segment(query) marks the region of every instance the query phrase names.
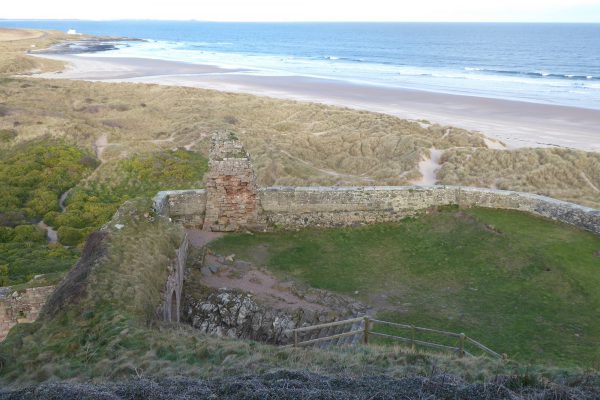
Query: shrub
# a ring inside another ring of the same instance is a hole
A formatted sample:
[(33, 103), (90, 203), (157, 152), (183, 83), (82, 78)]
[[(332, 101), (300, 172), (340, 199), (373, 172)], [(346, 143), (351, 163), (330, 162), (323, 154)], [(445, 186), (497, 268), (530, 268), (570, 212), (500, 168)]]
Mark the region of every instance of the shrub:
[[(87, 153), (71, 145), (41, 142), (18, 147), (6, 157), (0, 160), (0, 213), (5, 214), (2, 219), (6, 219), (6, 215), (18, 216), (20, 214), (36, 219), (53, 210), (57, 210), (59, 196), (68, 189), (74, 186), (83, 178), (91, 173), (96, 165)], [(9, 218), (8, 223), (0, 220), (0, 224), (9, 226), (14, 225), (14, 218)]]
[(81, 229), (73, 228), (66, 226), (61, 226), (58, 230), (58, 239), (62, 244), (70, 246), (74, 246), (82, 243), (89, 234), (91, 229), (87, 228)]
[(46, 242), (46, 235), (45, 230), (33, 225), (19, 225), (14, 228), (14, 235), (12, 241), (15, 242)]
[(7, 264), (2, 264), (4, 265), (0, 265), (0, 286), (5, 286), (9, 284), (9, 268)]
[(0, 243), (7, 243), (12, 241), (15, 235), (14, 230), (13, 228), (8, 227), (0, 226)]

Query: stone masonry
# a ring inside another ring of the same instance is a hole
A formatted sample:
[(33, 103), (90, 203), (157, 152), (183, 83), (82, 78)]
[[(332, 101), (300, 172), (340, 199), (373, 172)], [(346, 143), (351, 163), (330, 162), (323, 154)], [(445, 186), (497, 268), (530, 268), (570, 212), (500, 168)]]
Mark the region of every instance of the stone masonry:
[[(491, 189), (440, 185), (441, 186), (353, 187), (270, 187), (257, 189), (261, 207), (261, 218), (266, 226), (287, 229), (294, 229), (310, 226), (331, 227), (373, 223), (394, 222), (432, 207), (448, 205), (457, 205), (461, 207), (478, 207), (519, 210), (579, 227), (600, 235), (600, 210), (590, 208), (534, 194)], [(184, 223), (201, 218), (200, 214), (187, 215), (184, 210), (197, 210), (202, 209), (198, 204), (207, 196), (204, 191), (199, 190), (194, 192), (188, 191), (184, 196), (175, 192), (172, 198), (170, 192), (161, 192), (157, 197), (166, 198), (176, 212), (170, 215), (174, 221)], [(167, 215), (170, 211), (164, 210)]]
[(213, 141), (209, 159), (209, 168), (206, 185), (206, 203), (203, 230), (226, 232), (237, 231), (241, 229), (255, 229), (259, 224), (260, 206), (256, 183), (256, 177), (251, 162), (250, 157), (243, 147), (241, 143), (233, 133), (219, 132), (213, 136)]
[(41, 309), (49, 296), (54, 290), (54, 286), (29, 288), (24, 291), (18, 292), (7, 292), (0, 295), (0, 341), (4, 340), (11, 328), (18, 323), (29, 322), (34, 322), (37, 318)]

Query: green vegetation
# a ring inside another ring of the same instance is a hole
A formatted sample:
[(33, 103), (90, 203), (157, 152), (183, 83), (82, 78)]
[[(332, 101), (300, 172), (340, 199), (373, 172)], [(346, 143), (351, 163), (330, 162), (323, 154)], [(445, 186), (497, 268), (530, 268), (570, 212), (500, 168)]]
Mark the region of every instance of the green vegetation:
[(67, 201), (66, 212), (50, 212), (44, 217), (47, 223), (57, 228), (60, 241), (68, 246), (82, 243), (90, 232), (97, 229), (109, 220), (120, 205), (126, 200), (138, 197), (152, 198), (159, 190), (179, 189), (202, 186), (202, 179), (207, 169), (207, 159), (202, 155), (181, 149), (146, 154), (136, 155), (131, 158), (105, 163), (92, 178), (73, 189)]
[(79, 256), (79, 251), (75, 249), (66, 248), (58, 244), (52, 244), (29, 242), (17, 242), (15, 243), (0, 243), (0, 266), (6, 267), (7, 273), (3, 274), (0, 270), (0, 286), (7, 286), (26, 282), (32, 279), (36, 275), (57, 272), (64, 272), (72, 267), (76, 262)]
[[(209, 377), (239, 375), (241, 371), (257, 373), (283, 368), (308, 370), (313, 372), (402, 376), (413, 374), (427, 375), (433, 370), (453, 373), (469, 381), (482, 381), (500, 373), (557, 377), (557, 371), (540, 369), (532, 370), (513, 363), (504, 364), (484, 358), (458, 359), (430, 353), (416, 353), (405, 348), (375, 346), (327, 350), (319, 349), (287, 349), (246, 341), (208, 337), (187, 326), (176, 326), (157, 322), (155, 313), (162, 300), (162, 292), (167, 272), (166, 267), (182, 237), (181, 228), (150, 215), (149, 200), (126, 203), (109, 223), (105, 234), (94, 234), (85, 250), (77, 272), (73, 271), (64, 279), (59, 295), (49, 305), (56, 313), (45, 314), (34, 324), (18, 324), (0, 346), (0, 383), (20, 384), (60, 379), (116, 379), (142, 375), (146, 377), (182, 376)], [(125, 225), (121, 230), (111, 228), (117, 223)], [(569, 376), (580, 371), (560, 372)], [(76, 291), (82, 285), (85, 291)]]
[[(600, 248), (600, 238), (572, 227), (518, 212), (484, 209), (446, 210), (415, 218), (408, 218), (401, 223), (327, 230), (310, 229), (298, 232), (280, 232), (250, 235), (229, 235), (210, 245), (212, 250), (220, 254), (234, 254), (244, 259), (261, 262), (253, 256), (258, 253), (264, 262), (264, 246), (268, 249), (267, 267), (279, 274), (289, 276), (315, 287), (327, 289), (354, 296), (375, 306), (384, 319), (458, 332), (463, 332), (515, 360), (569, 366), (597, 366), (600, 361), (600, 320), (596, 317), (600, 304), (600, 258), (594, 255)], [(263, 251), (254, 252), (258, 245)]]
[(0, 226), (13, 226), (28, 221), (40, 220), (46, 213), (60, 209), (58, 201), (61, 194), (78, 183), (83, 178), (91, 173), (96, 166), (96, 161), (90, 154), (74, 146), (60, 143), (41, 142), (19, 146), (0, 159), (0, 190), (3, 194), (0, 198)]
[[(120, 205), (128, 199), (140, 196), (150, 198), (159, 190), (200, 187), (207, 167), (207, 159), (201, 155), (181, 149), (134, 155), (130, 158), (106, 162), (96, 170), (98, 162), (90, 153), (68, 144), (48, 141), (17, 145), (0, 156), (0, 189), (3, 194), (0, 203), (0, 265), (8, 265), (8, 274), (0, 279), (0, 285), (23, 283), (35, 275), (66, 270), (73, 266), (78, 254), (77, 249), (66, 249), (56, 245), (47, 245), (45, 231), (33, 224), (42, 219), (57, 230), (60, 243), (67, 246), (80, 246), (92, 230), (96, 230), (109, 220)], [(59, 196), (70, 189), (65, 213), (59, 210)]]
[(3, 194), (0, 198), (0, 266), (4, 267), (0, 274), (0, 286), (26, 282), (36, 275), (64, 271), (73, 266), (79, 254), (77, 250), (64, 248), (57, 244), (48, 244), (45, 230), (35, 225), (45, 214), (59, 209), (59, 197), (63, 192), (76, 185), (93, 171), (97, 162), (89, 153), (74, 146), (59, 142), (44, 141), (19, 145), (0, 155), (0, 190)]

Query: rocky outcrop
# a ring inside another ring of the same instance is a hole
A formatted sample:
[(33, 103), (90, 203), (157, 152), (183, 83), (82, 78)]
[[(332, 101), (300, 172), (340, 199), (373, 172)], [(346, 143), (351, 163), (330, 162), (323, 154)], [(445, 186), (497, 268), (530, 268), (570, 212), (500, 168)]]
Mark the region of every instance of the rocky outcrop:
[(186, 298), (185, 316), (192, 326), (208, 334), (225, 337), (251, 339), (275, 344), (286, 343), (290, 340), (290, 330), (299, 325), (305, 319), (302, 310), (297, 310), (294, 314), (259, 306), (251, 294), (229, 289), (219, 289), (202, 300), (196, 300), (192, 298)]
[(265, 303), (252, 294), (236, 289), (221, 288), (207, 291), (204, 296), (196, 296), (185, 293), (182, 315), (182, 320), (205, 333), (223, 337), (250, 339), (272, 344), (289, 344), (293, 339), (291, 330), (298, 327), (313, 325), (347, 318), (366, 313), (367, 307), (360, 303), (346, 300), (342, 297), (321, 291), (324, 301), (330, 300), (335, 307), (327, 310), (316, 311), (306, 308), (300, 308), (288, 309)]

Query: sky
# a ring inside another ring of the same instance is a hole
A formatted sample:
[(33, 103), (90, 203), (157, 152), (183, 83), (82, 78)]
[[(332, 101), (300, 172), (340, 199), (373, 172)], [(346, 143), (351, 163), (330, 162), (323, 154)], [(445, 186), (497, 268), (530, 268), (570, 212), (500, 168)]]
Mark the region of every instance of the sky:
[(122, 0), (104, 0), (100, 2), (91, 2), (79, 0), (29, 0), (25, 1), (8, 1), (0, 7), (0, 18), (9, 19), (91, 19), (95, 20), (128, 19), (194, 20), (209, 21), (279, 21), (283, 22), (298, 21), (385, 21), (502, 22), (600, 22), (600, 0), (409, 0), (247, 0), (146, 0), (142, 1)]

